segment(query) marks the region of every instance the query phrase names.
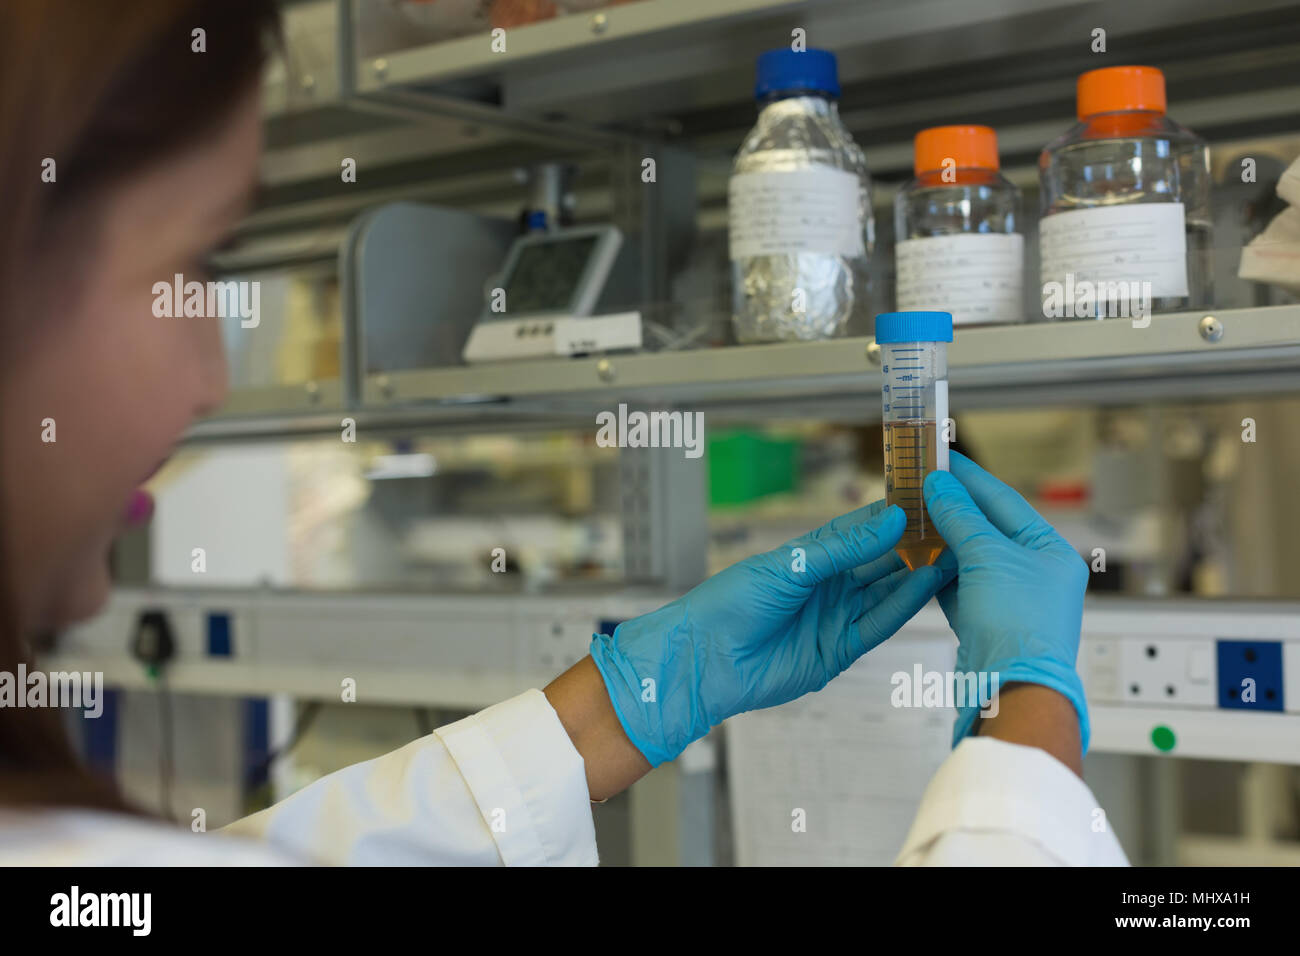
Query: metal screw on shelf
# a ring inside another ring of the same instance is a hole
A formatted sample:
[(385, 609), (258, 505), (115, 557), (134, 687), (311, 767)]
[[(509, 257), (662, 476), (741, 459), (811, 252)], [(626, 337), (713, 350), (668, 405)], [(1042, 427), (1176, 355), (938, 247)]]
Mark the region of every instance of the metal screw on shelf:
[(616, 371), (612, 363), (607, 359), (600, 359), (596, 367), (596, 370), (599, 377), (603, 380), (609, 382), (614, 380), (616, 376)]
[(590, 25), (591, 29), (594, 34), (603, 34), (606, 30), (608, 26), (608, 20), (606, 14), (602, 13), (597, 13), (591, 19)]
[(387, 376), (380, 376), (376, 381), (377, 386), (384, 397), (390, 399), (393, 397), (395, 390), (390, 380)]
[(866, 348), (866, 356), (869, 362), (875, 365), (881, 365), (881, 350), (879, 345), (874, 341)]
[(314, 381), (310, 381), (306, 383), (305, 388), (308, 398), (311, 403), (319, 403), (322, 397), (320, 391), (319, 385)]
[(379, 58), (373, 61), (372, 68), (376, 78), (382, 81), (385, 80), (388, 70), (388, 64), (385, 58)]
[(1199, 332), (1202, 338), (1208, 342), (1215, 343), (1222, 339), (1224, 332), (1224, 328), (1222, 324), (1218, 319), (1211, 315), (1206, 315), (1200, 321), (1198, 327)]

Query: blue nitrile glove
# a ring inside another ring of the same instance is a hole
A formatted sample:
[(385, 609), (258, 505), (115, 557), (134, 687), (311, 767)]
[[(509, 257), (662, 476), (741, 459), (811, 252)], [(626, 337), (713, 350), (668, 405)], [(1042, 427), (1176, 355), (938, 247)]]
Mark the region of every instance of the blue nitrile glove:
[[(1070, 700), (1078, 713), (1084, 753), (1089, 742), (1089, 721), (1083, 686), (1076, 668), (1088, 567), (1076, 551), (1014, 490), (959, 453), (950, 453), (950, 473), (933, 472), (924, 479), (924, 494), (931, 519), (956, 559), (958, 578), (939, 593), (939, 603), (960, 642), (955, 667), (959, 673), (996, 673), (999, 687), (1014, 682), (1036, 683), (1054, 689)], [(959, 708), (954, 733), (954, 747), (970, 732), (979, 712), (978, 703)]]
[(663, 608), (620, 624), (611, 636), (595, 635), (590, 652), (603, 678), (615, 710), (628, 737), (653, 766), (669, 761), (723, 720), (741, 712), (780, 705), (820, 689), (862, 655), (899, 630), (952, 576), (931, 566), (909, 573), (893, 550), (906, 524), (903, 510), (875, 502), (776, 549), (731, 566)]

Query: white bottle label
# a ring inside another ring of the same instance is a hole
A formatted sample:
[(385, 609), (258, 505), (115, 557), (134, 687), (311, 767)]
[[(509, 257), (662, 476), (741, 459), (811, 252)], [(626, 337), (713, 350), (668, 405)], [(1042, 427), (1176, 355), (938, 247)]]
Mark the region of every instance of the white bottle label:
[(897, 306), (898, 311), (934, 310), (951, 312), (955, 324), (972, 324), (994, 322), (1018, 322), (1024, 319), (1023, 282), (1023, 237), (1018, 234), (962, 234), (902, 240), (896, 244)]
[(865, 255), (864, 230), (860, 208), (861, 184), (857, 174), (828, 167), (813, 167), (789, 172), (753, 172), (733, 175), (729, 184), (729, 250), (732, 261), (757, 256), (784, 255), (806, 252), (854, 258)]
[(948, 431), (947, 421), (949, 417), (948, 386), (947, 380), (941, 379), (935, 382), (936, 449), (936, 470), (949, 471), (949, 443), (947, 439)]
[(1095, 295), (1096, 308), (1104, 308), (1106, 301), (1138, 300), (1146, 292), (1151, 298), (1188, 296), (1184, 205), (1180, 203), (1135, 203), (1090, 209), (1075, 210), (1044, 216), (1040, 223), (1041, 278), (1045, 303), (1054, 301), (1070, 307), (1062, 317), (1074, 317), (1072, 290), (1080, 290), (1080, 283), (1105, 284)]

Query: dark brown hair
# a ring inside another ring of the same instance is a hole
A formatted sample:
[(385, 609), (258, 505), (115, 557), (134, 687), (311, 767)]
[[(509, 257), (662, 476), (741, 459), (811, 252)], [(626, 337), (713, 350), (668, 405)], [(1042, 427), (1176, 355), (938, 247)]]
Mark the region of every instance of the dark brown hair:
[[(4, 0), (0, 5), (0, 310), (15, 300), (19, 253), (51, 243), (56, 224), (71, 222), (79, 229), (94, 197), (214, 131), (254, 86), (279, 24), (274, 0), (133, 0), (123, 3), (100, 0)], [(82, 767), (64, 732), (58, 709), (4, 708), (0, 710), (0, 802), (124, 807), (111, 782), (98, 780)], [(16, 673), (19, 662), (30, 664), (31, 623), (13, 586), (12, 564), (19, 556), (5, 553), (6, 540), (0, 523), (0, 671)], [(0, 356), (17, 317), (0, 313)], [(48, 156), (56, 161), (56, 182), (41, 181), (42, 163)], [(0, 483), (17, 464), (6, 456), (0, 434)], [(205, 51), (196, 52), (194, 31), (202, 29)]]

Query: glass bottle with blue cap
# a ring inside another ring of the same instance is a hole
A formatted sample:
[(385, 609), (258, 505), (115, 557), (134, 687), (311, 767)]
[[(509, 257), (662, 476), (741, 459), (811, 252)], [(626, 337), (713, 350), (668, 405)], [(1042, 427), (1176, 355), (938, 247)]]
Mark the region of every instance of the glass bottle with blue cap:
[(899, 506), (906, 514), (908, 524), (895, 550), (910, 570), (934, 563), (946, 545), (931, 523), (925, 504), (922, 489), (926, 474), (936, 470), (948, 470), (948, 419), (947, 343), (953, 341), (953, 318), (948, 312), (913, 311), (880, 314), (876, 319), (876, 342), (879, 346), (883, 377), (882, 389), (886, 503)]
[(869, 179), (864, 156), (840, 119), (837, 102), (840, 93), (835, 55), (822, 49), (796, 50), (782, 48), (760, 55), (755, 95), (760, 107), (759, 119), (736, 155), (729, 187), (729, 249), (733, 278), (733, 325), (739, 342), (824, 339), (840, 334), (853, 317), (868, 318), (868, 262), (874, 235)]

